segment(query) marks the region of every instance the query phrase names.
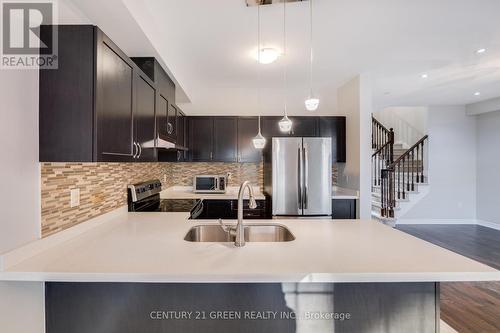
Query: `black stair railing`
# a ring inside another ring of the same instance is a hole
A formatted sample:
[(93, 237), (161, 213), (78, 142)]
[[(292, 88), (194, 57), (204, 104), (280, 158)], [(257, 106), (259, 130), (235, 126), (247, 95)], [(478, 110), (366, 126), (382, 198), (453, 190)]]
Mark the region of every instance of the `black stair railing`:
[(380, 171), (381, 211), (381, 217), (394, 218), (394, 211), (398, 199), (406, 199), (409, 192), (415, 191), (415, 184), (420, 184), (425, 182), (424, 167), (425, 163), (424, 158), (425, 158), (424, 149), (427, 143), (428, 135), (424, 135), (420, 140), (407, 150), (399, 157)]
[(372, 149), (378, 150), (385, 145), (390, 141), (392, 136), (392, 142), (394, 138), (394, 134), (392, 129), (388, 129), (376, 119), (372, 116)]
[(381, 186), (381, 180), (382, 170), (386, 168), (393, 163), (394, 153), (394, 132), (392, 128), (388, 129), (372, 116), (372, 147), (375, 151), (372, 155), (372, 172), (373, 186)]

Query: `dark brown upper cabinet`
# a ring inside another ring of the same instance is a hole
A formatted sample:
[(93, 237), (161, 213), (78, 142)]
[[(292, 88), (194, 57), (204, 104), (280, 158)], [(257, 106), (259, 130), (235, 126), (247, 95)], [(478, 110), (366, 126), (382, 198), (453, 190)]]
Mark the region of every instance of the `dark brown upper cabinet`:
[(197, 162), (237, 162), (237, 117), (188, 117), (188, 128), (189, 160)]
[[(262, 135), (268, 139), (268, 143), (272, 145), (272, 137), (283, 137), (291, 135), (287, 132), (281, 132), (278, 124), (280, 119), (282, 119), (282, 117), (278, 116), (267, 116), (261, 118), (261, 129)], [(268, 148), (267, 146), (266, 144), (266, 148)]]
[[(59, 41), (58, 45), (59, 55), (58, 69), (40, 69), (39, 74), (39, 116), (40, 120), (39, 137), (39, 160), (45, 162), (135, 161), (154, 160), (153, 149), (140, 145), (154, 139), (155, 90), (153, 81), (149, 79), (133, 61), (129, 58), (100, 30), (96, 26), (88, 25), (58, 25)], [(40, 31), (42, 41), (50, 35), (50, 27), (42, 26)]]
[[(103, 33), (97, 32), (96, 61), (96, 109), (97, 129), (96, 146), (97, 150), (96, 161), (125, 161), (130, 160), (140, 152), (134, 139), (134, 68), (133, 64), (123, 52), (108, 38)], [(58, 68), (57, 71), (65, 69)]]
[(188, 135), (189, 151), (188, 153), (190, 161), (201, 162), (212, 161), (213, 157), (213, 136), (214, 124), (213, 117), (188, 117)]
[(238, 139), (237, 130), (238, 130), (237, 123), (237, 117), (213, 117), (214, 124), (213, 129), (214, 132), (213, 137), (213, 154), (212, 161), (223, 162), (237, 162), (237, 137)]
[(346, 162), (346, 117), (338, 116), (336, 117), (319, 117), (319, 136), (324, 137), (332, 137), (332, 162), (339, 162), (343, 163)]
[(174, 105), (170, 104), (167, 117), (167, 135), (170, 139), (170, 141), (176, 142), (177, 138), (177, 121), (178, 113), (177, 109)]
[[(258, 131), (258, 117), (239, 117), (237, 121), (238, 123), (237, 134), (238, 132), (238, 162), (260, 162), (262, 159), (262, 150), (256, 149), (253, 145), (252, 139), (257, 135)], [(268, 139), (267, 143), (268, 145), (270, 141)]]
[(138, 72), (135, 77), (135, 100), (136, 102), (134, 116), (134, 129), (136, 146), (139, 150), (139, 151), (135, 158), (140, 162), (157, 161), (156, 150), (157, 149), (145, 148), (142, 147), (150, 147), (154, 144), (155, 134), (155, 119), (156, 97), (156, 89), (152, 82), (142, 73)]
[(291, 136), (300, 137), (314, 137), (318, 136), (318, 117), (306, 116), (302, 117), (289, 117), (292, 121), (292, 128), (290, 134)]
[(175, 105), (175, 84), (171, 79), (159, 63), (154, 57), (133, 57), (132, 59), (136, 64), (155, 84), (157, 96), (157, 108), (156, 120), (157, 136), (164, 140), (176, 143), (177, 139), (177, 109)]

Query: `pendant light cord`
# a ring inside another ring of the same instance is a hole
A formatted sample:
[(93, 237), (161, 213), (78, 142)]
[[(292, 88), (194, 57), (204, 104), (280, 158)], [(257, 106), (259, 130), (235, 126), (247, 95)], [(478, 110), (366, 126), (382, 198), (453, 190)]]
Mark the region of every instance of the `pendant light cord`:
[(313, 0), (309, 0), (310, 2), (310, 51), (310, 97), (312, 97), (312, 92), (313, 72)]
[(284, 91), (284, 115), (287, 116), (287, 63), (286, 65), (287, 55), (286, 34), (286, 0), (283, 0), (283, 69)]
[(258, 109), (259, 113), (258, 120), (258, 135), (261, 135), (261, 129), (260, 118), (261, 118), (260, 114), (262, 110), (261, 109), (261, 89), (260, 85), (261, 79), (261, 62), (260, 64), (261, 56), (261, 24), (260, 9), (261, 3), (260, 5), (260, 1), (257, 6), (258, 26), (258, 65), (258, 85), (257, 89), (258, 97)]

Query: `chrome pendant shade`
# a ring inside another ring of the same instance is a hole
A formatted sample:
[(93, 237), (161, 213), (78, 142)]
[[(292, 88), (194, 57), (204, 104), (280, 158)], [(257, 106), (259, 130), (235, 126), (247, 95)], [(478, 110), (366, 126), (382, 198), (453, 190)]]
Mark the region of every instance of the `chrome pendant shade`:
[(267, 141), (265, 137), (262, 136), (261, 131), (260, 121), (260, 117), (259, 115), (258, 122), (258, 126), (259, 128), (257, 136), (255, 136), (252, 140), (253, 144), (256, 149), (263, 149), (265, 146)]
[(286, 114), (285, 115), (279, 122), (279, 127), (282, 132), (290, 132), (292, 128), (293, 123), (292, 122), (288, 117)]

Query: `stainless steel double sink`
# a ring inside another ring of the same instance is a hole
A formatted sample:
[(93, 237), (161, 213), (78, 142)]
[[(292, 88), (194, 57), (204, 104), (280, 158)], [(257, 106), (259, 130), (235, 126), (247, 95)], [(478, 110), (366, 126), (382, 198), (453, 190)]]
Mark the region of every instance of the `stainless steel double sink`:
[[(246, 242), (287, 242), (295, 240), (295, 236), (291, 233), (289, 229), (284, 226), (276, 224), (246, 224), (244, 227), (244, 237)], [(184, 239), (185, 241), (194, 242), (234, 242), (236, 237), (230, 234), (230, 233), (223, 230), (220, 225), (198, 225), (191, 228), (186, 235)]]

